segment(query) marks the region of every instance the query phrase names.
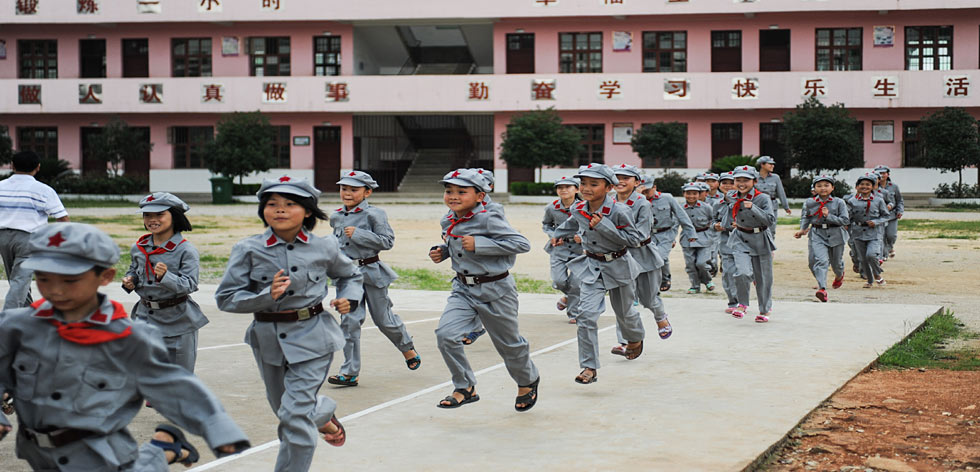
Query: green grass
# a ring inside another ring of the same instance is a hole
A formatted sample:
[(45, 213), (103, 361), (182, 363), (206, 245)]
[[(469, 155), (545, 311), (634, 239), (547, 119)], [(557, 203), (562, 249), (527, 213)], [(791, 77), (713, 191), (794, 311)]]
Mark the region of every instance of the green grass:
[(134, 209), (139, 206), (137, 203), (124, 200), (83, 200), (66, 199), (61, 201), (66, 209), (89, 208), (98, 208), (111, 207), (115, 208), (120, 207), (133, 207)]
[(975, 337), (976, 335), (965, 331), (964, 326), (954, 315), (950, 310), (930, 316), (919, 330), (899, 343), (893, 346), (878, 358), (878, 364), (883, 367), (900, 368), (942, 368), (954, 370), (973, 370), (980, 369), (980, 359), (977, 352), (967, 350), (959, 351), (948, 351), (943, 348), (944, 343), (953, 339)]
[(899, 219), (897, 228), (901, 231), (914, 231), (923, 233), (930, 238), (943, 239), (976, 239), (980, 233), (980, 221), (959, 221), (924, 219)]
[(794, 226), (799, 227), (800, 223), (800, 217), (796, 216), (787, 216), (783, 217), (777, 217), (777, 225), (790, 225)]

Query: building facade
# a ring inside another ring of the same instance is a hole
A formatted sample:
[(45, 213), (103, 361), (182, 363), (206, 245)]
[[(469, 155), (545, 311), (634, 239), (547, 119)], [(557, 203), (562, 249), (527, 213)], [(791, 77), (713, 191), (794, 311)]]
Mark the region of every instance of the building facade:
[[(453, 166), (494, 168), (501, 191), (506, 181), (535, 179), (529, 169), (509, 169), (499, 158), (500, 137), (514, 113), (551, 106), (582, 133), (583, 148), (576, 162), (630, 163), (649, 169), (705, 169), (717, 157), (734, 154), (784, 155), (779, 140), (782, 115), (810, 96), (829, 103), (844, 103), (858, 121), (866, 165), (889, 164), (906, 191), (927, 192), (949, 177), (921, 168), (916, 126), (924, 115), (946, 106), (958, 106), (980, 117), (980, 7), (975, 0), (653, 0), (501, 0), (490, 2), (377, 0), (369, 3), (311, 0), (0, 0), (0, 127), (12, 136), (16, 147), (63, 159), (82, 172), (104, 172), (105, 164), (87, 153), (85, 142), (115, 116), (140, 129), (154, 146), (145, 158), (126, 161), (125, 172), (148, 175), (152, 191), (207, 192), (210, 186), (201, 151), (223, 113), (260, 110), (276, 127), (276, 170), (307, 176), (329, 191), (341, 172), (356, 168), (375, 174), (385, 190), (420, 191)], [(663, 120), (686, 124), (687, 157), (672, 162), (642, 161), (627, 144), (634, 129)], [(537, 178), (550, 179), (568, 169), (545, 169)]]

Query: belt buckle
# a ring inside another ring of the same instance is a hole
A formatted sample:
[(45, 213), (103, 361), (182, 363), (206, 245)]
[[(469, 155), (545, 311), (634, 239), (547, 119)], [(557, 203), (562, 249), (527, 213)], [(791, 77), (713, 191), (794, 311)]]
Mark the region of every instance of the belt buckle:
[(26, 432), (29, 438), (36, 444), (40, 447), (50, 449), (56, 447), (48, 434), (36, 432), (29, 429), (27, 429)]
[(159, 303), (160, 302), (150, 301), (149, 304), (149, 308), (156, 309), (160, 309), (161, 307)]
[(476, 285), (476, 283), (475, 276), (471, 276), (465, 275), (462, 277), (465, 285)]
[(297, 310), (298, 321), (306, 320), (310, 318), (311, 316), (311, 312), (310, 308), (304, 308)]
[(753, 229), (753, 233), (756, 234), (761, 232), (762, 230), (762, 228), (758, 227), (754, 228)]
[(603, 259), (604, 258), (606, 262), (610, 262), (614, 260), (615, 260), (612, 253), (606, 253), (604, 254), (603, 255)]

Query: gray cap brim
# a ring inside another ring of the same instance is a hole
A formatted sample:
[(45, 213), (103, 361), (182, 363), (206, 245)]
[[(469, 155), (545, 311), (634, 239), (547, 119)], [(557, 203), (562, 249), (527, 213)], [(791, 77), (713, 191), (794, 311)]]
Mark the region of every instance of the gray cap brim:
[(94, 262), (89, 260), (60, 254), (44, 253), (36, 253), (30, 256), (22, 263), (22, 267), (28, 270), (68, 275), (75, 275), (83, 273), (91, 269), (97, 265)]
[[(585, 177), (592, 178), (609, 181), (608, 176), (603, 175), (598, 172), (590, 170), (582, 170), (573, 176), (579, 178)], [(615, 172), (612, 175), (614, 181), (610, 183), (614, 184), (618, 183), (618, 177), (615, 176)]]
[(356, 187), (371, 187), (364, 182), (350, 177), (345, 177), (335, 183), (338, 185), (346, 185)]
[(471, 181), (465, 179), (455, 178), (440, 180), (440, 183), (445, 184), (450, 184), (459, 186), (464, 187), (473, 187), (479, 192), (488, 192), (485, 188), (486, 184), (485, 183), (478, 185)]
[(288, 185), (284, 184), (282, 185), (275, 185), (266, 189), (261, 193), (283, 193), (297, 195), (304, 197), (313, 197), (312, 194), (294, 185)]
[(139, 209), (139, 212), (143, 213), (158, 212), (162, 212), (167, 210), (171, 208), (170, 206), (161, 204), (148, 204)]

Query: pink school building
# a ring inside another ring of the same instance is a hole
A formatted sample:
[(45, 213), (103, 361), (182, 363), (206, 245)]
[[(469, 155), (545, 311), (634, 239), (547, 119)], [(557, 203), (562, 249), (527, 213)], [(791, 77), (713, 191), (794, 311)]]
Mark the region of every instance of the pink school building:
[[(936, 183), (953, 179), (922, 167), (915, 126), (924, 115), (946, 106), (964, 107), (980, 117), (980, 9), (975, 0), (687, 0), (504, 0), (481, 2), (452, 0), (347, 2), (315, 0), (0, 0), (0, 131), (12, 135), (15, 147), (65, 159), (79, 172), (103, 172), (104, 165), (85, 151), (85, 143), (115, 115), (141, 130), (154, 146), (146, 157), (125, 162), (126, 173), (149, 175), (151, 189), (190, 193), (209, 191), (209, 173), (203, 166), (202, 149), (223, 112), (260, 110), (277, 127), (275, 176), (286, 171), (312, 178), (323, 190), (332, 190), (340, 172), (358, 168), (375, 174), (385, 191), (426, 192), (445, 171), (462, 166), (493, 168), (501, 191), (507, 182), (536, 178), (529, 169), (510, 169), (498, 158), (501, 135), (513, 114), (551, 106), (582, 133), (583, 147), (577, 162), (629, 163), (649, 169), (705, 169), (715, 157), (733, 154), (768, 154), (779, 160), (785, 152), (779, 142), (782, 115), (810, 96), (847, 106), (859, 122), (866, 165), (889, 164), (906, 192), (930, 192)], [(643, 161), (629, 148), (629, 138), (643, 123), (673, 120), (687, 124), (687, 158), (672, 162)], [(548, 181), (568, 169), (545, 169), (538, 177)]]

